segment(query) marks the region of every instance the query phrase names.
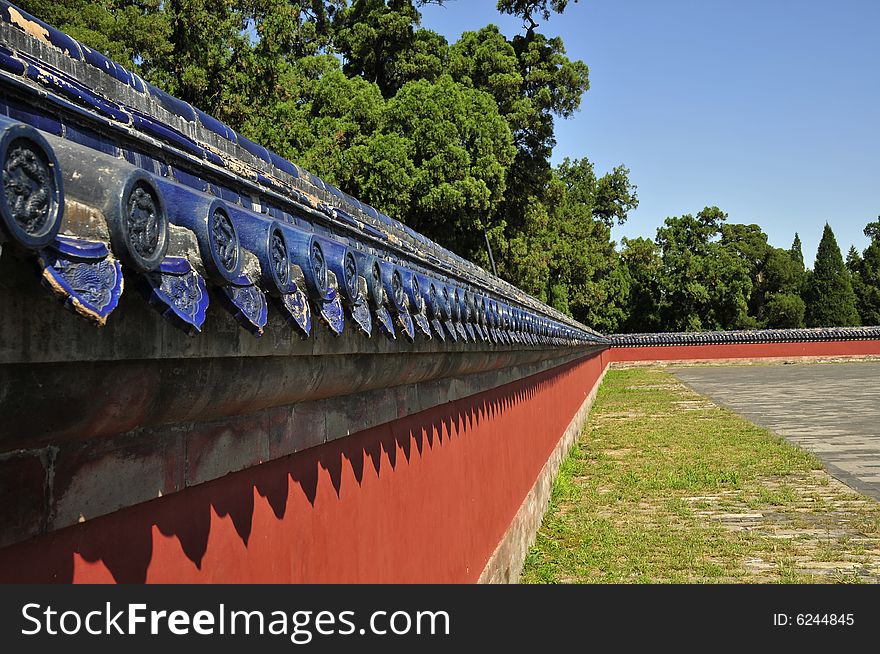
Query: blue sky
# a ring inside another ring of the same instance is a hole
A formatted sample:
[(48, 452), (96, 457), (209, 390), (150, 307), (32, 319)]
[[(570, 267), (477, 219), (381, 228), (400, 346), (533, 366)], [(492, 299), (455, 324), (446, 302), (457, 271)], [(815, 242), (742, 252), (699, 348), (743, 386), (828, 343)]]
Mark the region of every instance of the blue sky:
[[(590, 68), (590, 87), (573, 119), (557, 120), (554, 164), (566, 157), (588, 157), (601, 172), (625, 163), (638, 190), (640, 204), (624, 226), (615, 228), (614, 237), (653, 236), (666, 216), (697, 212), (706, 205), (716, 205), (728, 213), (730, 222), (761, 224), (773, 245), (789, 248), (795, 231), (800, 233), (808, 266), (812, 263), (825, 221), (830, 222), (844, 255), (853, 243), (860, 251), (869, 243), (861, 229), (880, 212), (880, 1), (742, 0), (582, 0), (538, 28), (545, 34), (563, 36), (569, 57), (583, 60)], [(423, 25), (455, 41), (462, 32), (495, 23), (509, 36), (522, 31), (521, 20), (498, 14), (495, 0), (450, 0), (445, 7), (423, 7)]]

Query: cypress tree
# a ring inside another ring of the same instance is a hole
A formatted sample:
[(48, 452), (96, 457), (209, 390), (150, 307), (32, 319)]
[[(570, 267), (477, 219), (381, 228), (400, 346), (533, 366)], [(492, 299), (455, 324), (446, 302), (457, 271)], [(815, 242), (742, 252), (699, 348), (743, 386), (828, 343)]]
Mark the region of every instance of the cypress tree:
[(805, 267), (801, 241), (797, 232), (794, 234), (794, 240), (789, 251), (790, 256), (802, 272), (805, 270)]
[(806, 314), (806, 324), (811, 327), (851, 326), (860, 324), (858, 313), (856, 307), (856, 299), (852, 286), (850, 274), (846, 268), (840, 250), (830, 226), (826, 223), (816, 256), (813, 273), (809, 278), (805, 292)]
[(853, 273), (853, 284), (857, 299), (857, 308), (863, 325), (880, 325), (880, 220), (867, 224), (864, 231), (865, 235), (871, 238), (871, 242), (857, 261), (857, 269)]
[(853, 276), (853, 280), (858, 275), (862, 262), (861, 256), (855, 246), (852, 245), (847, 255), (845, 262), (845, 266)]
[(788, 253), (794, 264), (795, 273), (792, 282), (792, 292), (805, 301), (805, 289), (808, 277), (804, 261), (801, 241), (796, 231), (792, 245)]

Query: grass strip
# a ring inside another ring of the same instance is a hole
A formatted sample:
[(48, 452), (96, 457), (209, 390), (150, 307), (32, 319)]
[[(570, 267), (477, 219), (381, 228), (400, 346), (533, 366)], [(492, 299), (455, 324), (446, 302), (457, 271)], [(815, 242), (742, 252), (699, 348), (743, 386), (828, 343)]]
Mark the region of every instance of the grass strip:
[(816, 457), (696, 394), (665, 370), (656, 368), (611, 369), (603, 381), (584, 432), (555, 479), (548, 513), (527, 558), (521, 581), (527, 583), (771, 583), (880, 582), (880, 504), (855, 492), (828, 475)]

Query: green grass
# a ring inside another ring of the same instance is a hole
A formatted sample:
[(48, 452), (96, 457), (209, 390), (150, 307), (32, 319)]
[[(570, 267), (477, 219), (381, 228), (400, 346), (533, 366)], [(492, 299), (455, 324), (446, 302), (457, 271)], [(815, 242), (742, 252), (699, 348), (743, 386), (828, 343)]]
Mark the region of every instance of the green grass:
[[(814, 473), (823, 467), (812, 455), (695, 394), (661, 368), (609, 370), (602, 385), (582, 437), (562, 465), (553, 488), (550, 505), (535, 544), (528, 553), (522, 579), (524, 583), (657, 583), (768, 582), (795, 583), (814, 580), (800, 571), (804, 560), (842, 561), (856, 546), (839, 537), (815, 544), (815, 534), (805, 539), (774, 536), (775, 520), (793, 530), (837, 521), (833, 500), (828, 500), (827, 475)], [(870, 503), (853, 517), (851, 528), (864, 533), (877, 532), (880, 516), (876, 503)], [(838, 573), (823, 581), (853, 581), (852, 575)], [(819, 517), (803, 513), (815, 507)], [(880, 550), (869, 544), (871, 552), (880, 556)]]

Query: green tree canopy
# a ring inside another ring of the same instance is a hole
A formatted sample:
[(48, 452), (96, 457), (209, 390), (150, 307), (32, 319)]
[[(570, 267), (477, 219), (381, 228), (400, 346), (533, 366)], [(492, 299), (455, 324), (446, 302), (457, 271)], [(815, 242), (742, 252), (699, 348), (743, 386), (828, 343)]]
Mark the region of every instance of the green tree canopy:
[[(474, 257), (483, 251), (483, 230), (489, 226), (492, 213), (504, 196), (507, 171), (515, 153), (510, 132), (490, 94), (458, 84), (447, 74), (434, 83), (422, 80), (408, 83), (389, 101), (382, 130), (400, 138), (407, 158), (413, 165), (411, 202), (399, 212), (413, 228), (436, 240), (446, 243), (463, 256)], [(371, 201), (370, 189), (364, 189), (367, 201)]]
[(650, 239), (640, 237), (632, 239), (626, 238), (622, 239), (621, 261), (628, 279), (629, 293), (627, 300), (628, 315), (621, 327), (623, 331), (631, 333), (641, 333), (657, 331), (661, 326), (661, 319), (659, 314), (660, 284), (663, 263), (660, 257), (658, 245)]
[(233, 128), (453, 250), (488, 268), (485, 240), (491, 243), (501, 276), (596, 328), (616, 330), (628, 320), (631, 272), (621, 261), (610, 232), (638, 206), (636, 188), (625, 165), (599, 175), (586, 157), (551, 166), (550, 157), (556, 142), (554, 119), (572, 116), (590, 85), (587, 64), (567, 58), (563, 39), (538, 32), (538, 23), (566, 10), (567, 0), (500, 0), (499, 11), (523, 18), (524, 31), (507, 39), (494, 24), (463, 34), (455, 44), (421, 25), (420, 6), (444, 0), (58, 0), (24, 0), (25, 8), (134, 69), (146, 79), (224, 121)]
[(421, 15), (417, 7), (427, 3), (411, 0), (353, 0), (350, 6), (337, 13), (335, 21), (335, 44), (345, 61), (343, 69), (348, 76), (358, 76), (377, 84), (385, 98), (390, 98), (408, 81), (422, 79), (433, 81), (444, 71), (448, 54), (448, 45), (442, 36), (428, 30), (420, 29)]
[(656, 239), (663, 265), (659, 281), (660, 296), (658, 308), (663, 326), (668, 329), (692, 331), (747, 327), (752, 325), (748, 315), (748, 298), (752, 288), (748, 262), (720, 242), (721, 229), (728, 216), (717, 207), (706, 207), (695, 216), (688, 214), (678, 217), (667, 218), (663, 226), (658, 228)]
[[(544, 20), (548, 20), (552, 12), (560, 13), (564, 12), (569, 0), (499, 0), (497, 4), (498, 10), (504, 13), (521, 17), (525, 22), (529, 24), (531, 29), (537, 28), (536, 17)], [(575, 4), (579, 0), (572, 0)]]
[(845, 266), (842, 255), (830, 225), (826, 223), (818, 249), (812, 274), (810, 275), (805, 292), (806, 314), (806, 325), (813, 327), (825, 327), (859, 325), (860, 321), (856, 307), (856, 299), (852, 287), (850, 275)]
[(805, 270), (805, 267), (801, 241), (797, 232), (796, 231), (792, 245), (789, 252), (792, 259), (801, 270)]
[[(627, 313), (625, 305), (628, 292), (628, 284), (611, 237), (610, 225), (605, 219), (609, 206), (618, 208), (624, 221), (629, 207), (637, 205), (635, 190), (629, 183), (625, 171), (609, 174), (597, 179), (593, 166), (587, 159), (573, 160), (567, 158), (553, 171), (554, 198), (548, 226), (548, 238), (550, 245), (549, 266), (551, 285), (548, 290), (551, 304), (584, 322), (603, 330), (614, 331), (624, 322)], [(608, 176), (617, 174), (623, 177), (619, 187), (607, 182)]]
[(740, 321), (742, 327), (802, 327), (803, 315), (803, 303), (800, 297), (803, 271), (789, 251), (771, 246), (766, 235), (758, 225), (726, 224), (722, 226), (721, 244), (746, 262), (751, 282), (751, 291), (748, 296), (748, 318)]
[(880, 325), (880, 219), (865, 226), (864, 232), (871, 240), (868, 246), (860, 256), (853, 246), (847, 260), (847, 268), (851, 271), (853, 287), (857, 300), (857, 307), (861, 323), (865, 325)]

